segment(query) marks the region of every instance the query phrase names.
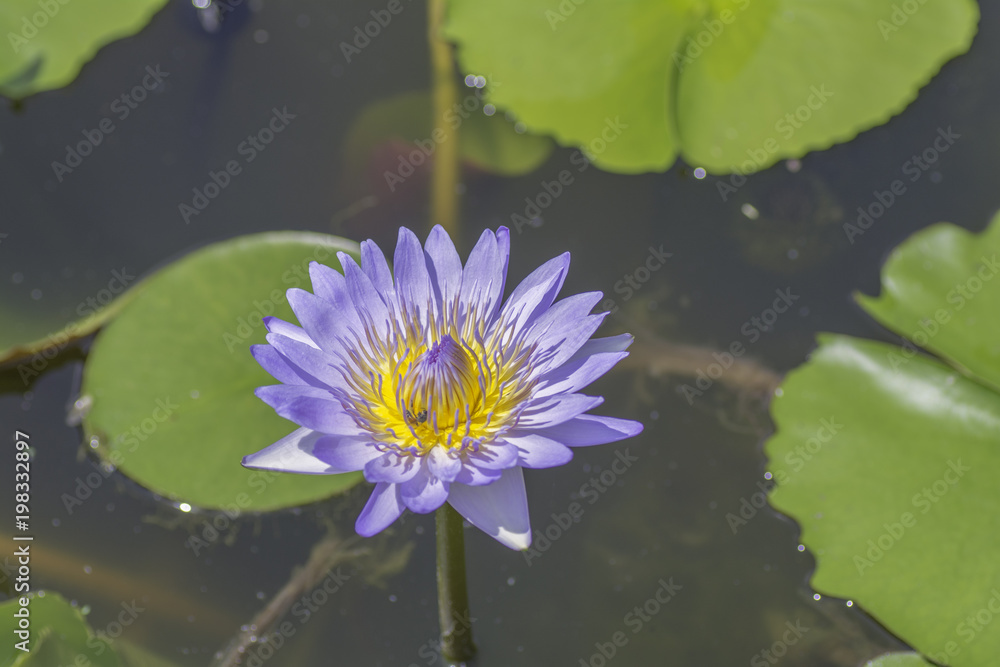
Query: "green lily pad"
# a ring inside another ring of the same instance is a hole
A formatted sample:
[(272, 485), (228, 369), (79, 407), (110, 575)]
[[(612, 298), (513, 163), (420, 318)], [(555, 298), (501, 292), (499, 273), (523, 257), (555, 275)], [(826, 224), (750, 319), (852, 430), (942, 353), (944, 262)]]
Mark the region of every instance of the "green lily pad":
[(42, 91), (63, 87), (77, 76), (82, 66), (93, 57), (100, 48), (113, 41), (135, 34), (149, 23), (153, 15), (165, 5), (166, 0), (89, 0), (82, 2), (63, 0), (5, 0), (0, 6), (0, 31), (6, 43), (0, 50), (0, 94), (17, 99)]
[(949, 224), (938, 224), (916, 234), (892, 254), (885, 266), (882, 292), (879, 297), (858, 296), (859, 303), (883, 325), (903, 335), (911, 345), (929, 350), (969, 375), (989, 383), (994, 389), (1000, 390), (1000, 278), (1000, 214), (982, 234), (976, 235)]
[(332, 236), (299, 232), (279, 232), (246, 236), (215, 244), (194, 252), (143, 281), (143, 289), (97, 337), (85, 365), (82, 393), (93, 404), (84, 418), (85, 434), (96, 439), (98, 455), (144, 486), (172, 500), (206, 508), (263, 511), (304, 504), (338, 493), (361, 481), (361, 474), (307, 476), (246, 470), (240, 463), (243, 456), (257, 451), (295, 430), (298, 426), (278, 416), (253, 394), (256, 387), (278, 383), (250, 356), (249, 345), (266, 342), (261, 316), (272, 315), (295, 322), (284, 292), (293, 286), (309, 289), (308, 264), (313, 260), (338, 267), (336, 251), (359, 254), (355, 243)]
[(465, 72), (489, 72), (504, 84), (491, 91), (490, 99), (501, 108), (514, 112), (532, 131), (553, 134), (561, 144), (579, 146), (603, 169), (626, 173), (667, 169), (681, 153), (689, 163), (716, 173), (757, 171), (781, 160), (847, 140), (900, 112), (948, 59), (967, 50), (977, 27), (978, 7), (972, 0), (933, 2), (914, 0), (847, 0), (827, 3), (810, 0), (636, 0), (614, 3), (539, 3), (526, 0), (498, 3), (451, 0), (446, 34), (460, 44), (459, 57)]
[[(938, 225), (916, 234), (896, 251), (883, 271), (883, 296), (859, 299), (866, 310), (919, 345), (953, 361), (954, 367), (921, 352), (911, 344), (901, 346), (825, 334), (809, 362), (788, 375), (771, 407), (777, 430), (766, 446), (769, 470), (778, 483), (771, 496), (772, 505), (802, 523), (802, 540), (818, 559), (812, 587), (827, 594), (853, 599), (898, 636), (932, 660), (955, 667), (992, 666), (1000, 648), (1000, 602), (1000, 393), (997, 389), (996, 313), (1000, 307), (1000, 291), (980, 272), (985, 259), (1000, 251), (1000, 216), (986, 232), (976, 236), (950, 225)], [(961, 300), (948, 298), (957, 285), (966, 285), (971, 276), (978, 276), (984, 286)]]
[[(53, 667), (59, 665), (90, 665), (94, 667), (121, 667), (122, 663), (110, 643), (94, 635), (81, 613), (58, 594), (46, 592), (42, 594), (32, 594), (27, 607), (21, 607), (18, 598), (0, 603), (0, 633), (5, 638), (0, 647), (0, 665), (15, 667)], [(30, 638), (27, 644), (28, 652), (20, 650), (16, 645), (23, 639), (14, 633), (19, 629), (20, 618), (14, 616), (21, 608), (26, 608), (30, 616)]]
[(868, 662), (865, 667), (933, 667), (917, 653), (893, 653), (887, 654)]

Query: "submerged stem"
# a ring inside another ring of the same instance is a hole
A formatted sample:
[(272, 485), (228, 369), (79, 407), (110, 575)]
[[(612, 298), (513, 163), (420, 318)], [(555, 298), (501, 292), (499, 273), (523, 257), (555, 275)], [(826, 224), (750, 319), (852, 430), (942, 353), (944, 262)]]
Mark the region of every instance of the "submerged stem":
[(464, 541), (462, 517), (446, 502), (436, 512), (437, 550), (437, 576), (442, 655), (449, 661), (464, 661), (472, 658), (476, 650), (473, 641), (466, 583)]
[(459, 137), (458, 128), (445, 120), (446, 113), (458, 103), (458, 94), (455, 78), (455, 68), (451, 45), (440, 36), (446, 9), (446, 0), (428, 0), (428, 39), (431, 59), (433, 102), (434, 135), (436, 146), (433, 164), (430, 211), (431, 223), (440, 225), (448, 232), (452, 239), (457, 241), (458, 231)]

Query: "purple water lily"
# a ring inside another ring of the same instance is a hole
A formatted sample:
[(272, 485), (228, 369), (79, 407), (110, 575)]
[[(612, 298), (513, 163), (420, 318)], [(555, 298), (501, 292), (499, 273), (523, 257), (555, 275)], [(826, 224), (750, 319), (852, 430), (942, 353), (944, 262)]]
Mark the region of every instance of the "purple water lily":
[(343, 252), (338, 255), (344, 274), (314, 262), (309, 267), (314, 293), (292, 288), (286, 296), (302, 328), (273, 317), (265, 319), (268, 345), (253, 345), (254, 358), (282, 384), (258, 388), (256, 394), (279, 414), (302, 427), (242, 461), (246, 467), (311, 474), (332, 474), (362, 470), (366, 479), (377, 485), (355, 525), (359, 535), (372, 536), (387, 527), (407, 509), (426, 514), (448, 502), (468, 521), (512, 549), (527, 549), (531, 536), (522, 468), (549, 468), (567, 463), (574, 456), (570, 448), (608, 443), (636, 435), (643, 429), (638, 422), (586, 414), (604, 399), (577, 393), (623, 358), (632, 339), (628, 334), (589, 340), (606, 314), (590, 314), (603, 294), (594, 291), (555, 301), (570, 265), (568, 252), (546, 263), (529, 275), (501, 306), (509, 258), (509, 231), (484, 231), (464, 267), (448, 234), (439, 226), (432, 230), (423, 248), (412, 231), (401, 227), (391, 272), (382, 251), (370, 240), (361, 245), (361, 266)]

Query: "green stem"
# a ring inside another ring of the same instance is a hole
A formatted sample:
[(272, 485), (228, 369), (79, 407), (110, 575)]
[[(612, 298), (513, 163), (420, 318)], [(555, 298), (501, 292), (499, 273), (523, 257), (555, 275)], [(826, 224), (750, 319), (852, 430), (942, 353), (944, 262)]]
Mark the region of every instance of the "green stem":
[(447, 502), (436, 511), (437, 551), (437, 576), (442, 655), (449, 661), (467, 661), (474, 656), (476, 649), (473, 642), (465, 572), (464, 539), (462, 517)]
[(440, 37), (446, 9), (446, 0), (429, 0), (428, 11), (428, 39), (431, 57), (434, 134), (437, 146), (433, 164), (430, 212), (431, 223), (441, 225), (457, 243), (458, 227), (459, 140), (458, 128), (445, 120), (446, 113), (458, 103), (458, 92), (455, 79), (455, 67), (451, 45)]

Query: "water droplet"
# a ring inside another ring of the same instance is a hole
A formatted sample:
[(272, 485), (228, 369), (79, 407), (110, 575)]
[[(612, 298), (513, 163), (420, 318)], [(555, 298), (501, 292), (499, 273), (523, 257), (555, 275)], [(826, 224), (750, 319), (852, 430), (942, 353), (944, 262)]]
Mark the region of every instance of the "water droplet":
[(696, 179), (701, 180), (705, 178), (707, 174), (706, 170), (702, 167), (698, 167), (694, 169), (693, 175)]

